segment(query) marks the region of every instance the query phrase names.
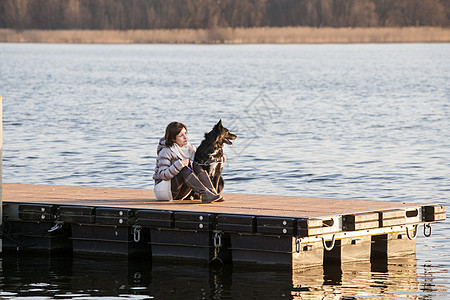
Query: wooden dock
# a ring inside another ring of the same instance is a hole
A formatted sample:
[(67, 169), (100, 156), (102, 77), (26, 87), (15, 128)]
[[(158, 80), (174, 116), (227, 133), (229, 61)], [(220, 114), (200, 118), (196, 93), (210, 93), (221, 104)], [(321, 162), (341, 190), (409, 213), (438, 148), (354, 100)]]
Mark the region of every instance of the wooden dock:
[(358, 260), (369, 260), (376, 257), (394, 257), (415, 253), (415, 239), (419, 231), (418, 226), (423, 224), (425, 235), (431, 234), (430, 223), (446, 219), (445, 207), (440, 205), (312, 198), (234, 194), (224, 194), (225, 202), (210, 204), (202, 204), (197, 200), (167, 202), (156, 200), (152, 190), (11, 184), (3, 184), (3, 225), (2, 235), (4, 251), (40, 251), (49, 252), (70, 251), (76, 254), (140, 256), (156, 259), (192, 259), (210, 262), (287, 265), (293, 268), (300, 268), (332, 262), (342, 262)]

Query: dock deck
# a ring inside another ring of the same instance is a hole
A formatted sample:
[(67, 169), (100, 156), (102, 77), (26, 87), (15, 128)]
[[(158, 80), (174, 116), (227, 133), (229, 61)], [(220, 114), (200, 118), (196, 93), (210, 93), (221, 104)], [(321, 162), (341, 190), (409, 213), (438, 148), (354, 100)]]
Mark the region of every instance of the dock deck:
[(76, 254), (142, 256), (158, 259), (198, 259), (210, 262), (217, 259), (226, 263), (250, 263), (274, 265), (288, 265), (294, 269), (332, 262), (342, 262), (358, 260), (369, 260), (375, 257), (390, 257), (401, 256), (415, 253), (415, 239), (418, 234), (418, 225), (424, 225), (424, 233), (431, 232), (430, 223), (446, 219), (445, 206), (426, 204), (275, 196), (240, 194), (224, 194), (224, 202), (203, 205), (197, 200), (173, 201), (156, 201), (152, 190), (13, 184), (3, 184), (3, 210), (4, 224), (2, 234), (4, 251), (71, 251)]
[(152, 190), (134, 189), (104, 188), (61, 186), (31, 185), (18, 184), (3, 184), (3, 201), (8, 202), (19, 202), (40, 203), (60, 205), (72, 205), (144, 209), (171, 210), (214, 213), (245, 214), (264, 216), (272, 216), (302, 218), (310, 218), (387, 210), (399, 208), (416, 208), (419, 204), (372, 201), (348, 200), (317, 198), (307, 198), (287, 196), (278, 196), (243, 194), (223, 194), (225, 201), (211, 204), (201, 204), (198, 200), (168, 201), (157, 201)]

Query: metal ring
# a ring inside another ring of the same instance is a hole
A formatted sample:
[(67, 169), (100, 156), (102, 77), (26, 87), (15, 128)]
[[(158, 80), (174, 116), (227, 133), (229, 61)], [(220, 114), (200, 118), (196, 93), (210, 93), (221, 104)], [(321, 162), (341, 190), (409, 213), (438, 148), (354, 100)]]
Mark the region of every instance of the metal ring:
[(218, 231), (214, 233), (216, 234), (215, 235), (213, 240), (214, 246), (215, 247), (221, 247), (222, 245), (222, 233)]
[(408, 239), (412, 240), (416, 239), (416, 238), (418, 235), (418, 225), (416, 224), (417, 225), (413, 225), (414, 229), (414, 234), (411, 238), (409, 231), (409, 229), (406, 225), (406, 231)]
[(322, 241), (323, 247), (326, 249), (324, 250), (330, 251), (334, 248), (335, 244), (335, 233), (334, 235), (333, 233), (331, 246), (329, 248), (326, 244), (325, 239), (322, 235)]
[(296, 237), (295, 242), (295, 247), (296, 253), (299, 253), (300, 251), (300, 239), (299, 241), (298, 237)]
[(224, 265), (224, 262), (219, 257), (220, 248), (222, 247), (222, 231), (218, 230), (214, 232), (213, 242), (214, 246), (214, 257), (211, 259), (210, 264), (215, 261), (217, 261), (221, 263), (221, 265)]
[[(426, 237), (430, 237), (432, 233), (431, 223), (430, 225), (430, 223), (426, 223), (425, 225), (424, 223), (424, 236)], [(427, 235), (427, 228), (429, 229), (429, 233)]]
[(133, 234), (134, 242), (136, 242), (136, 243), (140, 241), (141, 233), (141, 228), (139, 227), (135, 227), (134, 230)]

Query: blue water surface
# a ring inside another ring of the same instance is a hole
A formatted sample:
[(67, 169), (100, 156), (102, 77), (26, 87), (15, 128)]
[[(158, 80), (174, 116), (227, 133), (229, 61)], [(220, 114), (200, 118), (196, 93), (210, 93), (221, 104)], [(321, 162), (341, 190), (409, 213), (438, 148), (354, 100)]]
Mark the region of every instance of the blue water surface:
[[(225, 146), (227, 161), (224, 171), (225, 193), (243, 193), (439, 204), (450, 205), (450, 43), (438, 44), (272, 45), (120, 45), (0, 44), (0, 94), (3, 98), (3, 182), (15, 183), (152, 189), (157, 143), (168, 123), (175, 120), (187, 125), (191, 143), (197, 145), (219, 119), (239, 137), (234, 146)], [(297, 299), (354, 296), (395, 299), (450, 299), (450, 246), (449, 221), (433, 225), (433, 234), (429, 239), (419, 235), (416, 259), (392, 263), (388, 271), (380, 274), (366, 268), (344, 270), (339, 284), (329, 285), (321, 273), (298, 274), (294, 276), (271, 272), (260, 274), (273, 295)], [(26, 258), (20, 258), (21, 272), (4, 259), (0, 297), (9, 298), (31, 295), (53, 298), (101, 296), (122, 298), (137, 294), (163, 299), (178, 298), (170, 290), (180, 283), (162, 266), (154, 267), (150, 274), (162, 272), (168, 277), (162, 290), (155, 291), (154, 281), (141, 281), (134, 286), (129, 278), (111, 279), (124, 283), (124, 289), (79, 286), (67, 289), (67, 282), (30, 276), (26, 286), (22, 285)], [(254, 283), (254, 273), (237, 270), (221, 281), (206, 269), (199, 269), (192, 298), (214, 298), (239, 297), (246, 291), (260, 298), (261, 285)], [(90, 263), (77, 260), (70, 264), (72, 271), (81, 266), (94, 277), (97, 269), (89, 269)], [(308, 283), (309, 289), (295, 288), (299, 281)], [(175, 266), (179, 273), (188, 272), (189, 268)], [(81, 280), (74, 270), (67, 276)], [(46, 264), (36, 267), (49, 271)], [(118, 268), (135, 269), (118, 264)]]

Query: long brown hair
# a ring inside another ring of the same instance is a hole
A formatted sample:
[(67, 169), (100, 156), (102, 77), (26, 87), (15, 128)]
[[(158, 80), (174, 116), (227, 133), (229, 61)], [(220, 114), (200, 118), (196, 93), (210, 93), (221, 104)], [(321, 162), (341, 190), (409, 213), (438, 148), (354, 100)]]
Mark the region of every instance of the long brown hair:
[(172, 122), (167, 125), (165, 135), (165, 142), (166, 146), (171, 147), (173, 144), (176, 137), (181, 131), (183, 128), (187, 130), (186, 126), (183, 124), (179, 122)]

